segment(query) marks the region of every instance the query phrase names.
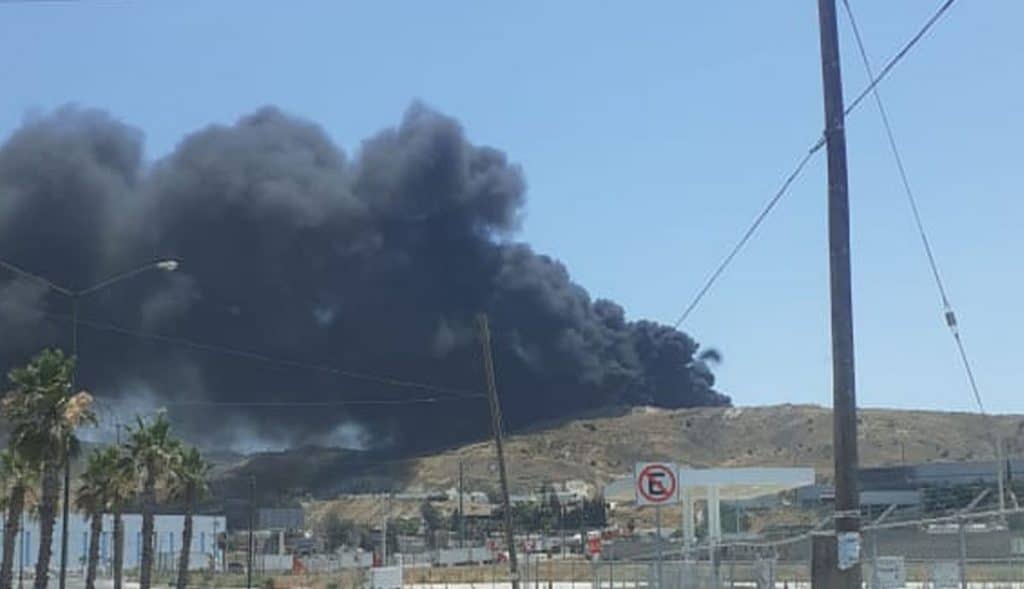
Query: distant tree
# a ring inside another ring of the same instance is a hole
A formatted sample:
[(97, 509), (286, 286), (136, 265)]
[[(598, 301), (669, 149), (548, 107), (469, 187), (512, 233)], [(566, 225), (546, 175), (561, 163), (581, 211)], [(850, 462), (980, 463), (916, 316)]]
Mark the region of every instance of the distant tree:
[[(372, 552), (378, 549), (379, 547), (375, 542), (370, 530), (364, 527), (360, 527), (358, 530), (358, 546), (365, 551)], [(389, 526), (389, 534), (391, 533)]]
[(462, 515), (457, 506), (452, 512), (450, 517), (448, 519), (448, 524), (447, 529), (452, 532), (458, 532), (460, 529), (460, 524), (462, 519)]
[(545, 532), (550, 532), (560, 527), (563, 507), (561, 502), (558, 497), (556, 490), (552, 487), (548, 487), (545, 493), (542, 495), (544, 502), (542, 513), (542, 526)]
[[(543, 520), (542, 507), (535, 503), (523, 502), (512, 505), (513, 520), (517, 530), (521, 530), (525, 532), (535, 532), (543, 530)], [(503, 518), (503, 511), (495, 515)]]
[(561, 513), (562, 508), (562, 504), (558, 497), (557, 493), (552, 489), (547, 496), (547, 505), (548, 513), (553, 514), (556, 516)]
[(586, 510), (588, 524), (593, 527), (602, 528), (607, 525), (607, 506), (603, 497), (595, 497), (584, 502), (584, 507)]
[(429, 501), (424, 501), (421, 505), (420, 512), (426, 534), (428, 547), (432, 548), (436, 548), (436, 532), (443, 529), (443, 517), (434, 505)]
[(350, 542), (354, 526), (348, 521), (343, 519), (339, 514), (333, 512), (326, 515), (322, 524), (322, 534), (328, 551), (333, 552), (344, 546)]
[(417, 534), (420, 528), (419, 521), (415, 518), (410, 518), (401, 517), (390, 520), (388, 528), (393, 530), (399, 535), (413, 535)]

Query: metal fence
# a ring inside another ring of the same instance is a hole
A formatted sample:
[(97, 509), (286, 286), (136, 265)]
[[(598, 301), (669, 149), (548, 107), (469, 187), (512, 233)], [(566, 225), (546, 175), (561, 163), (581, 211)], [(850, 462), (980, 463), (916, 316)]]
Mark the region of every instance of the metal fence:
[[(1024, 589), (1024, 531), (1020, 525), (1020, 509), (977, 513), (957, 513), (929, 519), (890, 520), (884, 517), (864, 522), (861, 551), (864, 588), (883, 589), (902, 587), (918, 589)], [(810, 567), (812, 532), (789, 537), (758, 541), (726, 541), (713, 545), (705, 543), (685, 551), (677, 544), (665, 543), (661, 548), (667, 559), (659, 564), (654, 555), (658, 550), (634, 551), (629, 558), (601, 559), (596, 561), (535, 554), (520, 554), (519, 573), (521, 589), (696, 589), (716, 588), (801, 589), (811, 588)], [(429, 567), (405, 578), (405, 586), (421, 589), (509, 589), (511, 585), (507, 563), (497, 563), (475, 569), (459, 567)]]
[[(722, 560), (713, 562), (672, 560), (660, 563), (627, 561), (575, 562), (570, 573), (568, 563), (531, 562), (520, 567), (520, 589), (683, 589), (740, 588), (810, 589), (811, 585), (809, 563), (764, 559), (755, 561), (739, 560)], [(1024, 560), (970, 560), (963, 570), (956, 561), (934, 560), (903, 560), (902, 569), (894, 567), (883, 557), (865, 560), (863, 570), (864, 588), (903, 587), (918, 589), (1024, 589)], [(506, 568), (495, 566), (489, 578), (462, 579), (454, 580), (436, 570), (423, 572), (420, 579), (406, 579), (405, 586), (421, 589), (508, 589), (512, 586)], [(873, 563), (880, 563), (877, 577)]]
[[(1024, 530), (1020, 524), (1021, 510), (1002, 510), (980, 513), (955, 513), (937, 518), (888, 521), (883, 518), (865, 523), (860, 547), (864, 586), (873, 589), (886, 589), (899, 587), (977, 589), (1024, 589)], [(769, 541), (737, 541), (694, 547), (692, 560), (685, 561), (680, 558), (661, 563), (650, 562), (646, 580), (646, 586), (668, 589), (739, 587), (782, 587), (796, 589), (810, 586), (810, 563), (812, 536), (810, 532), (796, 536)], [(599, 563), (597, 577), (604, 578), (603, 569), (614, 567), (617, 563)], [(608, 581), (596, 583), (595, 587), (615, 587)]]

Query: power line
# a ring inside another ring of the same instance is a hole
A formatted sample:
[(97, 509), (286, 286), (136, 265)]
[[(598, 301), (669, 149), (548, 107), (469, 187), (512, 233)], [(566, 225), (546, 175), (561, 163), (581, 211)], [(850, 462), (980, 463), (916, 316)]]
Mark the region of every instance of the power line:
[(867, 87), (862, 90), (846, 109), (846, 115), (853, 111), (868, 94), (874, 91), (877, 86), (890, 72), (897, 63), (902, 60), (905, 56), (920, 40), (957, 0), (946, 0), (939, 8), (925, 23), (922, 27), (886, 65), (882, 69), (877, 77), (873, 77)]
[(43, 286), (66, 296), (73, 295), (72, 291), (57, 285), (44, 277), (24, 270), (5, 261), (0, 258), (0, 267), (5, 268), (16, 275), (33, 281)]
[[(343, 377), (397, 387), (411, 388), (429, 392), (446, 394), (453, 398), (469, 399), (484, 398), (483, 394), (468, 390), (441, 386), (378, 375), (344, 370), (330, 366), (277, 358), (265, 354), (222, 346), (198, 342), (191, 340), (122, 327), (114, 324), (100, 322), (79, 318), (77, 324), (96, 330), (174, 345), (178, 345), (202, 351), (227, 355), (284, 367), (323, 372)], [(15, 303), (15, 305), (47, 317), (71, 322), (71, 316), (47, 311), (37, 307)]]
[(786, 193), (792, 184), (801, 173), (815, 153), (824, 145), (823, 141), (819, 141), (806, 153), (775, 194), (768, 202), (739, 240), (712, 273), (679, 318), (674, 322), (673, 327), (678, 328), (688, 317), (710, 290), (717, 280), (754, 234), (776, 205)]
[(179, 345), (203, 351), (223, 354), (285, 367), (324, 372), (348, 378), (392, 386), (418, 389), (420, 390), (458, 395), (468, 398), (482, 397), (484, 395), (465, 390), (405, 380), (392, 377), (349, 371), (325, 365), (307, 363), (277, 358), (261, 353), (231, 348), (223, 346), (203, 343), (181, 338), (151, 333), (93, 321), (80, 319), (79, 324), (95, 329), (166, 343)]
[[(896, 164), (907, 199), (938, 290), (944, 307), (948, 309), (950, 305), (946, 292), (929, 239), (924, 228), (916, 198), (911, 187), (902, 157), (894, 136), (888, 114), (877, 88), (872, 88), (872, 93), (887, 135), (888, 142)], [(860, 31), (848, 0), (842, 0), (850, 22), (863, 64), (869, 78), (873, 78), (873, 70)]]
[[(949, 300), (933, 250), (922, 220), (916, 197), (909, 181), (908, 176), (891, 124), (888, 114), (876, 85), (872, 84), (868, 89), (873, 96), (885, 130), (888, 143), (898, 170), (903, 188), (935, 283), (942, 302), (944, 316), (955, 342), (975, 400), (981, 413), (986, 414), (985, 409), (971, 364), (968, 358), (959, 330), (955, 313)], [(855, 17), (848, 0), (842, 0), (856, 41), (862, 62), (869, 78), (874, 78), (873, 70)], [(930, 25), (947, 10), (955, 0), (947, 0), (929, 21)], [(915, 41), (920, 38), (923, 32), (915, 36)]]
[[(739, 240), (711, 274), (673, 325), (676, 329), (691, 315), (729, 265), (750, 239), (779, 201), (788, 191), (792, 184), (806, 166), (812, 156), (824, 146), (825, 140), (823, 135), (809, 148), (808, 152), (800, 161), (783, 183), (781, 187), (768, 202)], [(875, 89), (878, 85), (924, 36), (956, 0), (947, 0), (944, 4), (928, 19), (917, 33), (889, 60), (877, 76), (871, 76), (870, 82), (844, 110), (844, 116), (847, 116), (856, 109), (865, 97)]]
[(398, 405), (431, 404), (459, 401), (475, 398), (485, 398), (485, 395), (476, 395), (472, 397), (461, 396), (453, 397), (434, 397), (411, 399), (398, 399), (376, 400), (370, 399), (333, 401), (329, 400), (316, 401), (235, 401), (196, 400), (186, 401), (167, 401), (160, 404), (168, 406), (183, 406), (250, 407), (268, 407), (272, 408), (285, 407), (322, 407), (345, 406), (375, 406), (380, 405), (389, 406)]
[(86, 0), (0, 0), (0, 6), (5, 5), (35, 5), (58, 4), (76, 4), (84, 2)]

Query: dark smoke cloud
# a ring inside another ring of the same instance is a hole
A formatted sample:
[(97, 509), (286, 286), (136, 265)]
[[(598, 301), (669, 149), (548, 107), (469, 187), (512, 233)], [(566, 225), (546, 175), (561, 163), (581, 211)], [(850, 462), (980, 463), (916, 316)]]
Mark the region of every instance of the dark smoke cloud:
[[(215, 345), (256, 351), (269, 356), (480, 392), (482, 380), (473, 317), (481, 309), (491, 317), (499, 384), (507, 419), (513, 428), (608, 404), (653, 404), (671, 407), (728, 404), (690, 336), (662, 324), (626, 321), (622, 308), (608, 300), (592, 300), (561, 263), (512, 240), (522, 216), (526, 186), (522, 171), (499, 150), (470, 144), (456, 120), (414, 104), (398, 125), (367, 139), (350, 161), (317, 125), (266, 107), (229, 126), (213, 125), (187, 136), (169, 156), (145, 167), (141, 133), (101, 112), (70, 107), (24, 124), (0, 149), (0, 257), (76, 289), (154, 258), (182, 259), (182, 271), (173, 275), (150, 274), (116, 286), (83, 302), (84, 318)], [(406, 400), (445, 394), (349, 379), (327, 372), (283, 366), (84, 327), (81, 336), (82, 382), (102, 398), (210, 399), (224, 402), (361, 399)], [(453, 403), (336, 407), (170, 407), (171, 416), (194, 435), (227, 444), (244, 430), (261, 439), (300, 443), (342, 439), (415, 450), (481, 436), (487, 429), (487, 404), (476, 399)], [(68, 344), (67, 301), (0, 273), (0, 349), (5, 366), (22, 361), (41, 344)]]

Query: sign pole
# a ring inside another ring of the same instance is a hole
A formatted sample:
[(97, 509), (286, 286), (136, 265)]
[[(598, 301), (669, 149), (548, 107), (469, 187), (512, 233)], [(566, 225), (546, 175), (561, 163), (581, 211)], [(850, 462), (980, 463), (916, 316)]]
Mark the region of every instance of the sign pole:
[(663, 589), (663, 561), (662, 538), (661, 513), (661, 504), (655, 505), (656, 535), (656, 572), (658, 587), (658, 589)]
[(680, 579), (680, 587), (684, 588), (688, 586), (687, 578), (690, 568), (691, 553), (692, 543), (691, 538), (693, 522), (694, 522), (692, 509), (691, 496), (691, 492), (689, 488), (680, 485), (677, 493), (680, 499), (681, 505), (681, 528), (682, 533), (681, 554)]
[(664, 585), (663, 568), (663, 544), (661, 518), (661, 505), (678, 503), (679, 496), (678, 489), (678, 466), (672, 463), (638, 463), (634, 467), (636, 500), (638, 506), (655, 506), (656, 540), (656, 575), (657, 589), (663, 589)]

